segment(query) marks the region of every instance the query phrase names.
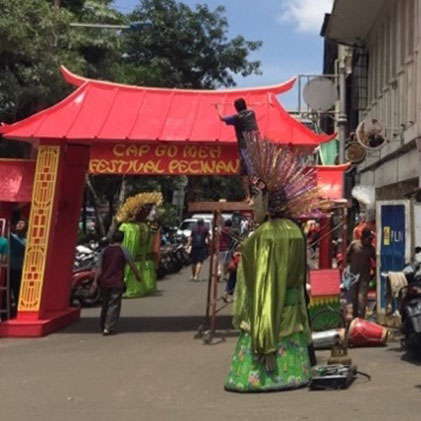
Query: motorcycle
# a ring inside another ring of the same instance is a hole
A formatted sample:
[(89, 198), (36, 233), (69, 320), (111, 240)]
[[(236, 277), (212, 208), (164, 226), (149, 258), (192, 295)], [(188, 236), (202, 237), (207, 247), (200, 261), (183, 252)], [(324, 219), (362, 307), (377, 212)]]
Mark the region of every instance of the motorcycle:
[(411, 352), (421, 358), (421, 262), (415, 262), (404, 267), (403, 272), (407, 280), (408, 284), (400, 289), (398, 296), (399, 310), (401, 317), (401, 326), (400, 330), (403, 335), (401, 342), (403, 348)]
[(161, 253), (164, 257), (165, 259), (166, 269), (168, 274), (172, 274), (177, 272), (180, 271), (183, 266), (178, 254), (176, 254), (176, 246), (172, 245), (168, 245), (161, 248)]
[(191, 264), (191, 259), (190, 255), (187, 251), (186, 247), (182, 244), (177, 244), (175, 247), (174, 252), (177, 258), (180, 262), (182, 266), (186, 266)]
[(162, 233), (161, 239), (160, 258), (159, 265), (157, 269), (157, 279), (162, 279), (164, 276), (178, 272), (185, 266), (189, 265), (191, 262), (190, 254), (187, 250), (187, 238), (183, 235), (177, 234), (171, 230), (167, 230)]
[(107, 241), (105, 239), (98, 242), (91, 242), (85, 245), (78, 245), (76, 248), (76, 253), (74, 265), (70, 298), (71, 305), (86, 307), (96, 306), (101, 301), (101, 292), (98, 286), (93, 290), (92, 286), (95, 278), (95, 274), (99, 255), (102, 249), (107, 245)]
[(160, 252), (160, 257), (159, 264), (157, 270), (157, 279), (161, 279), (168, 274), (172, 273), (173, 269), (172, 265), (172, 261), (170, 255), (169, 255), (167, 247), (161, 247)]
[(100, 302), (101, 296), (101, 292), (99, 286), (92, 290), (92, 285), (94, 281), (95, 277), (95, 270), (92, 268), (82, 268), (76, 270), (73, 272), (71, 292), (71, 305), (86, 307), (90, 307), (96, 305)]
[(77, 270), (82, 269), (87, 267), (91, 267), (95, 266), (99, 255), (99, 247), (97, 243), (93, 242), (84, 245), (76, 245), (76, 251), (74, 265), (74, 269)]

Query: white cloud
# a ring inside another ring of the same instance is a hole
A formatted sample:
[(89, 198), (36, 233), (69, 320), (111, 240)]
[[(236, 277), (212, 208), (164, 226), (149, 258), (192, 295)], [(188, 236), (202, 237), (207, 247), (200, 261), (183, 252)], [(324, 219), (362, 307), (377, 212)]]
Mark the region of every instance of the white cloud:
[(286, 3), (283, 11), (280, 17), (280, 21), (283, 23), (287, 22), (293, 24), (299, 32), (303, 32), (318, 33), (320, 30), (323, 22), (324, 14), (330, 12), (332, 8), (333, 0), (285, 0)]

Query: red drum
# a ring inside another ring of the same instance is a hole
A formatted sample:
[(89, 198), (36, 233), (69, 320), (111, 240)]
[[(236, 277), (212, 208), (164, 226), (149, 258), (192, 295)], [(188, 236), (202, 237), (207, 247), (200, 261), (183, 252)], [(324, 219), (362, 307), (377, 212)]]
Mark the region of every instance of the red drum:
[(387, 340), (388, 332), (387, 328), (384, 327), (375, 323), (369, 322), (363, 319), (359, 318), (355, 318), (351, 323), (349, 327), (348, 334), (348, 339), (349, 345), (354, 346), (384, 346)]

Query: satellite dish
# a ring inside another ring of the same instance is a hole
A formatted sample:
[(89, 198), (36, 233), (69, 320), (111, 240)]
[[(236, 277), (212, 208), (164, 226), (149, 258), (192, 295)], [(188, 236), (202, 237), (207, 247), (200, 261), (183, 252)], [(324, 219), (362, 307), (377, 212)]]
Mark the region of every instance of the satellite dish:
[(374, 119), (366, 119), (360, 122), (356, 130), (356, 136), (359, 143), (365, 148), (371, 150), (377, 150), (381, 148), (386, 142), (382, 126), (378, 120), (373, 118)]
[(322, 111), (326, 111), (330, 109), (334, 104), (337, 99), (337, 90), (334, 82), (330, 79), (325, 77), (320, 76), (310, 80), (304, 87), (303, 92), (303, 96), (304, 100), (308, 106), (311, 110)]
[(366, 150), (360, 143), (355, 141), (350, 144), (350, 145), (346, 150), (346, 159), (353, 164), (357, 164), (361, 162), (365, 159), (366, 155)]

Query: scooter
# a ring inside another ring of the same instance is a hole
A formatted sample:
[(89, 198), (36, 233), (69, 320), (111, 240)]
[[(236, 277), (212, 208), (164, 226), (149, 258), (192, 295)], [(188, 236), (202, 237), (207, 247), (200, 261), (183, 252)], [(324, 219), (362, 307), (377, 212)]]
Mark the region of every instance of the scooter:
[(406, 266), (403, 271), (408, 282), (408, 285), (400, 289), (398, 297), (399, 306), (399, 310), (401, 317), (401, 332), (403, 335), (401, 342), (403, 348), (409, 351), (419, 358), (421, 358), (421, 264), (418, 262), (414, 262)]

